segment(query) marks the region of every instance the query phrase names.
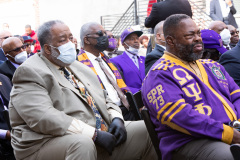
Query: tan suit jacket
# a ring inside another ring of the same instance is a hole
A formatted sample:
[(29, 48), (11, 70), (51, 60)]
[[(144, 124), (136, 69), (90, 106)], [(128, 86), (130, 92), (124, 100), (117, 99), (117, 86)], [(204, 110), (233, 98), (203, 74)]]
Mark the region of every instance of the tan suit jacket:
[[(96, 121), (94, 113), (90, 107), (80, 94), (78, 90), (74, 88), (72, 84), (61, 74), (57, 67), (40, 54), (35, 54), (21, 65), (16, 71), (13, 78), (13, 88), (11, 92), (11, 97), (9, 105), (10, 120), (12, 127), (12, 144), (17, 159), (22, 159), (37, 151), (40, 147), (50, 139), (57, 136), (63, 136), (69, 127), (73, 119), (73, 117), (93, 127), (96, 125)], [(121, 110), (108, 97), (105, 91), (101, 87), (96, 75), (90, 68), (79, 62), (75, 61), (68, 68), (85, 86), (95, 101), (98, 108), (103, 118), (109, 126), (112, 119), (108, 113), (108, 109), (113, 109), (121, 113)]]

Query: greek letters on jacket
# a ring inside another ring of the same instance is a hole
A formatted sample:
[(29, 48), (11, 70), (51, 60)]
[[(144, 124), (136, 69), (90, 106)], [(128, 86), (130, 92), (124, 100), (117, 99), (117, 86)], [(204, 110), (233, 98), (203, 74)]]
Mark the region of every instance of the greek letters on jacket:
[(224, 124), (230, 121), (239, 119), (240, 110), (236, 108), (240, 103), (240, 90), (239, 88), (221, 65), (211, 60), (198, 60), (196, 62), (203, 78), (199, 77), (188, 68), (185, 64), (178, 60), (165, 54), (163, 57), (156, 62), (149, 73), (146, 77), (143, 84), (142, 91), (143, 99), (145, 106), (149, 109), (152, 120), (157, 127), (158, 137), (161, 138), (160, 147), (163, 153), (163, 159), (169, 159), (171, 151), (196, 138), (202, 138), (207, 137), (221, 140), (227, 143), (231, 143), (232, 139), (233, 131), (230, 127)]

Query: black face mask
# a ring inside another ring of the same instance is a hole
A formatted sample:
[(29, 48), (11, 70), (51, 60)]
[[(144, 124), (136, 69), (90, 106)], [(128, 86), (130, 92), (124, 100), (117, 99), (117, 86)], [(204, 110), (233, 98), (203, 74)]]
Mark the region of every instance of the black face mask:
[(106, 36), (101, 36), (97, 38), (95, 39), (97, 39), (97, 43), (94, 47), (101, 52), (105, 50), (106, 50), (109, 45), (108, 37)]

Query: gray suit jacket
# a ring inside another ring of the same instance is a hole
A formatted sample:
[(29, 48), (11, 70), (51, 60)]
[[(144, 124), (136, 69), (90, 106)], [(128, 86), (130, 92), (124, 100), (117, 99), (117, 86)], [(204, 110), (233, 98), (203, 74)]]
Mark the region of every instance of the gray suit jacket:
[[(13, 88), (11, 92), (11, 97), (9, 105), (10, 119), (12, 127), (12, 144), (17, 159), (22, 159), (35, 152), (46, 142), (50, 139), (57, 136), (63, 136), (69, 127), (73, 119), (73, 117), (84, 122), (92, 127), (96, 127), (96, 121), (94, 113), (91, 108), (78, 91), (60, 72), (55, 65), (48, 61), (45, 57), (38, 53), (33, 56), (22, 64), (16, 71), (13, 78)], [(95, 101), (98, 108), (103, 118), (109, 126), (111, 122), (111, 118), (107, 110), (111, 108), (121, 113), (121, 110), (108, 97), (105, 91), (102, 89), (97, 77), (93, 71), (90, 68), (79, 62), (75, 61), (68, 68), (85, 86)]]
[[(223, 18), (221, 8), (219, 1), (220, 0), (211, 0), (210, 5), (210, 17), (215, 21), (220, 20), (218, 21), (223, 21)], [(235, 26), (233, 27), (238, 28), (238, 26), (233, 15), (236, 14), (237, 11), (236, 10), (234, 6), (233, 4), (232, 6), (231, 8), (230, 6), (230, 12), (228, 16), (229, 22), (229, 24)], [(232, 5), (233, 3), (233, 0), (230, 0), (232, 1)]]

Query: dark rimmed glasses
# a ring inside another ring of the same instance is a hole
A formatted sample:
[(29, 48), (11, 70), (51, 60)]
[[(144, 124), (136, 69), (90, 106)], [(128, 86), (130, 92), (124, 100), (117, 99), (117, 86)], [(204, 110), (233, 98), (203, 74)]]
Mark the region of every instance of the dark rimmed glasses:
[(235, 31), (237, 32), (231, 32), (231, 35), (239, 34), (239, 31)]
[(113, 38), (114, 38), (116, 37), (112, 35), (108, 35), (108, 39)]
[(30, 47), (32, 44), (24, 44), (26, 47)]
[(10, 51), (7, 52), (14, 52), (12, 51), (16, 52), (20, 52), (22, 48), (23, 49), (26, 49), (26, 45), (22, 45), (21, 47), (18, 47)]
[(5, 37), (1, 37), (0, 39), (6, 39), (10, 37), (13, 37), (11, 36), (7, 36)]
[(91, 33), (86, 35), (86, 36), (94, 34), (98, 35), (100, 37), (106, 35), (106, 34), (105, 30), (104, 32), (101, 30), (95, 33)]

